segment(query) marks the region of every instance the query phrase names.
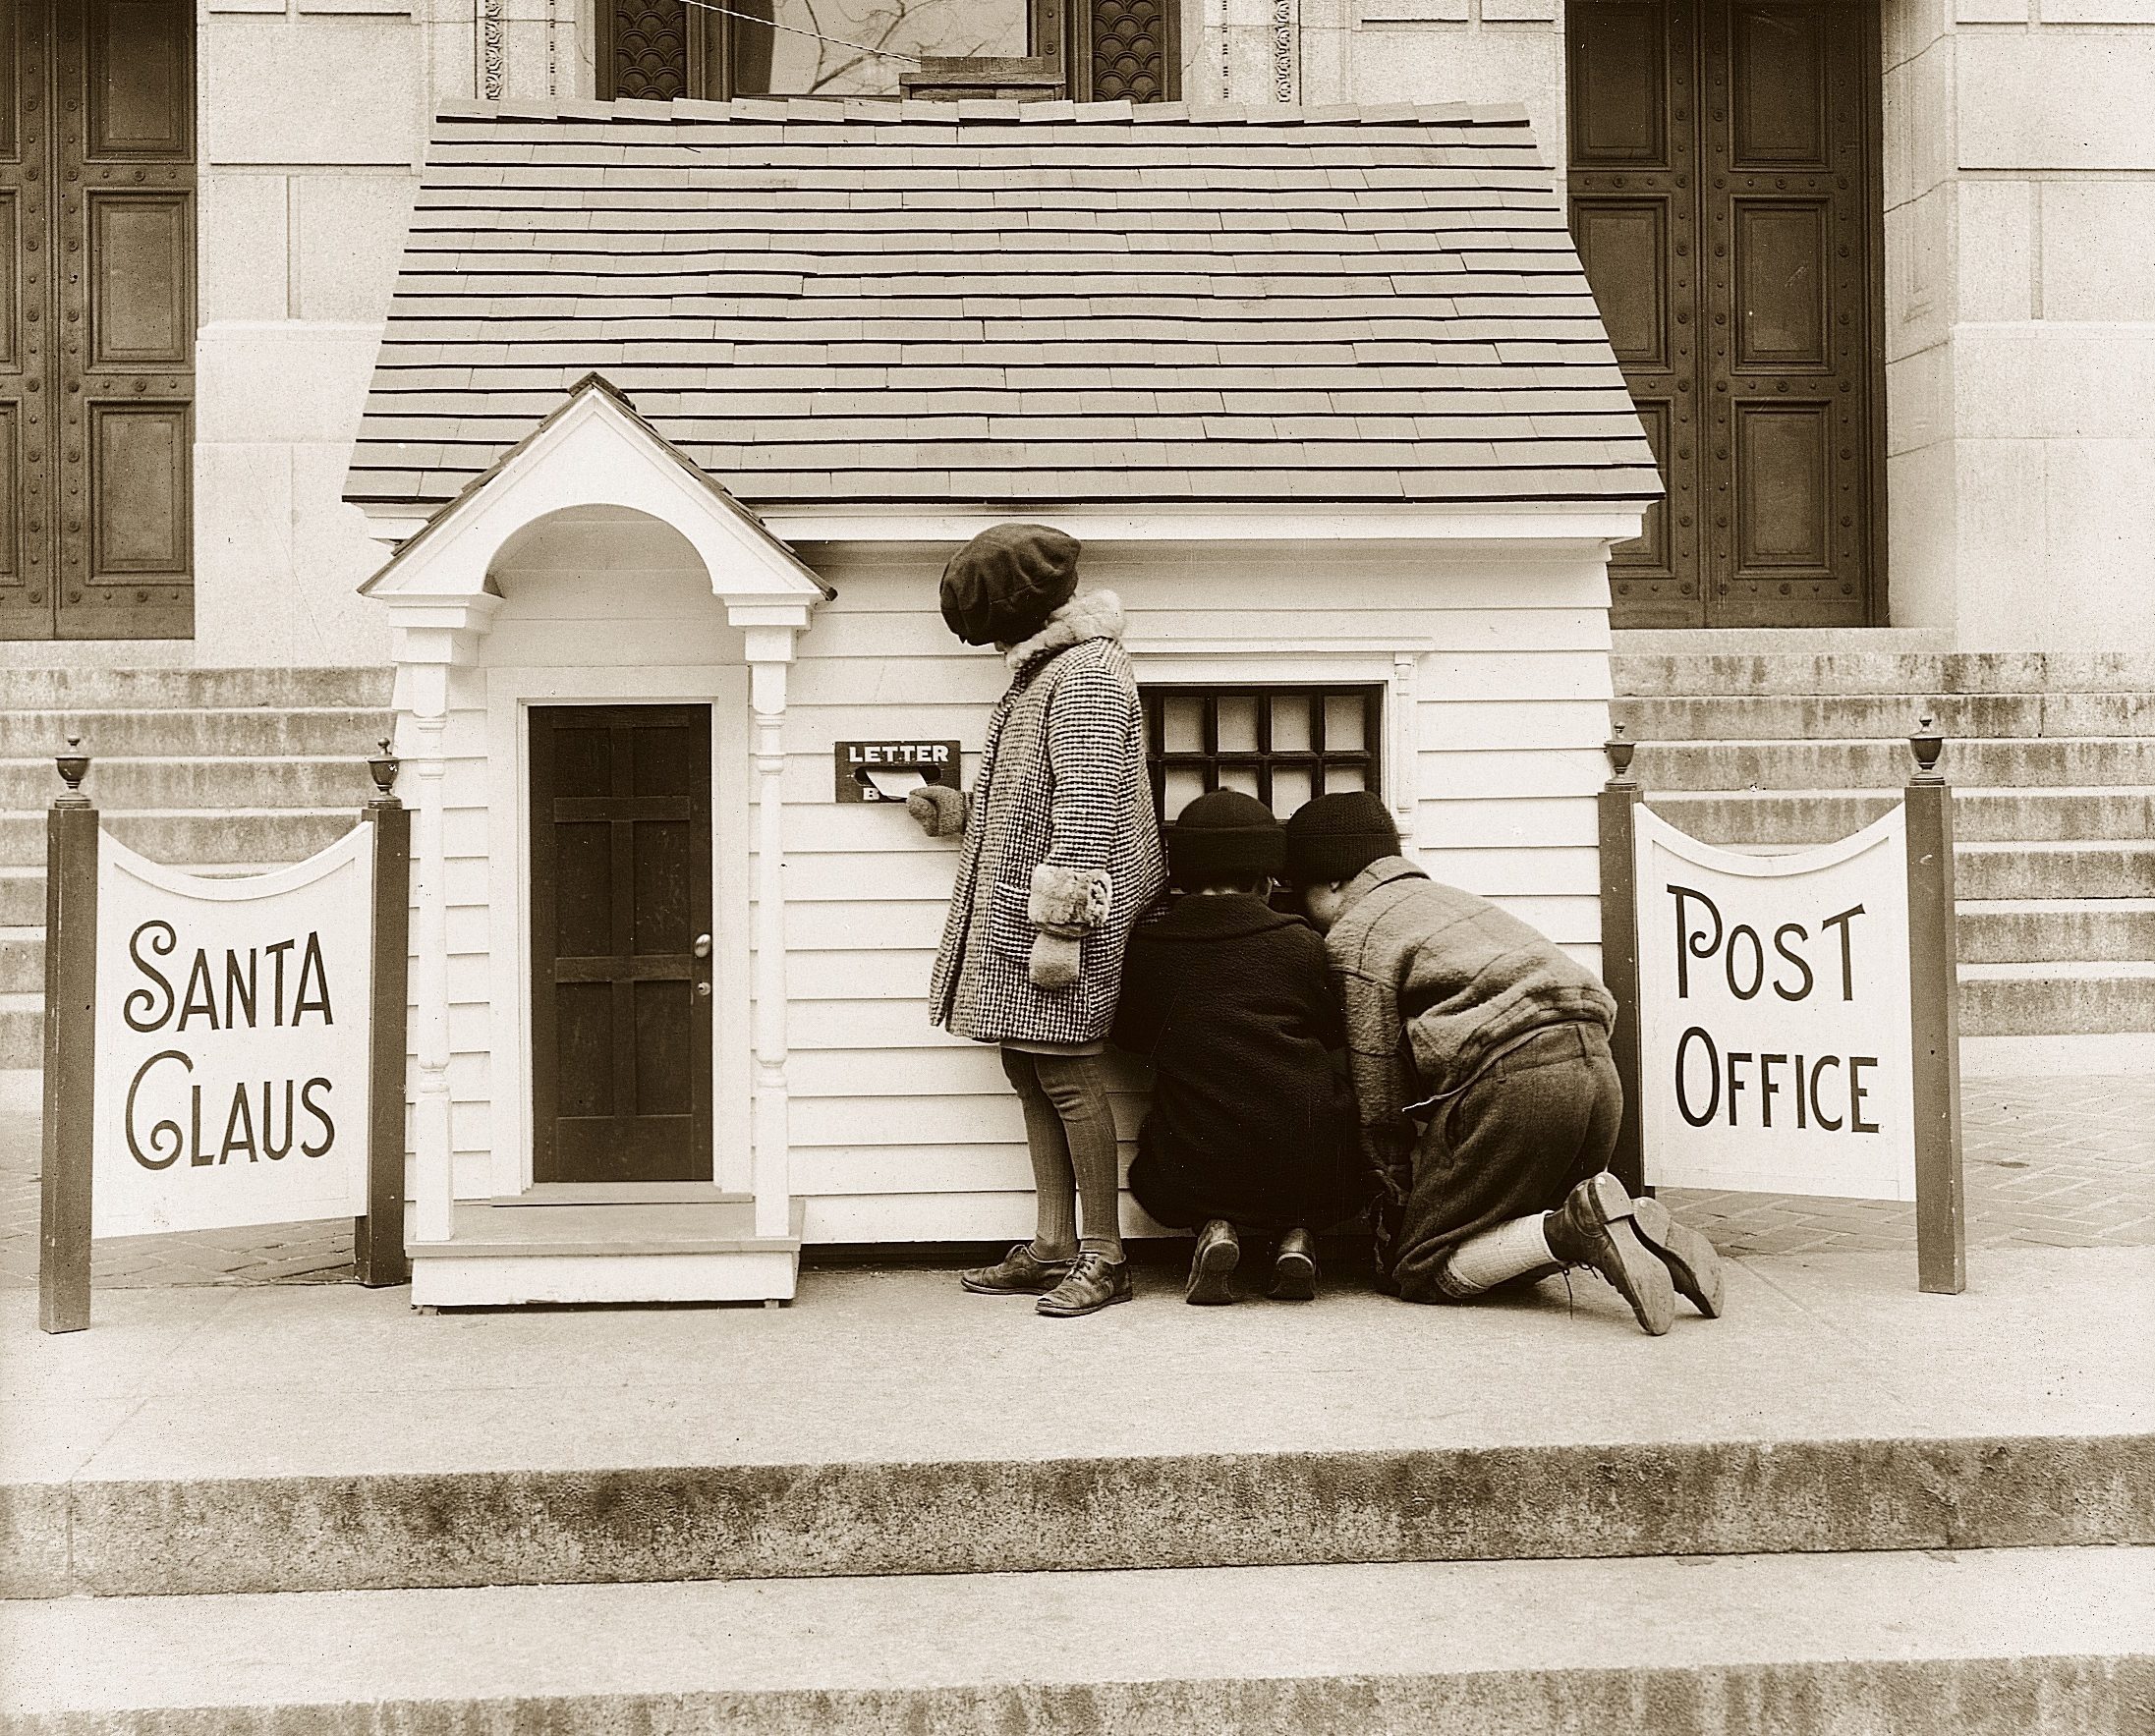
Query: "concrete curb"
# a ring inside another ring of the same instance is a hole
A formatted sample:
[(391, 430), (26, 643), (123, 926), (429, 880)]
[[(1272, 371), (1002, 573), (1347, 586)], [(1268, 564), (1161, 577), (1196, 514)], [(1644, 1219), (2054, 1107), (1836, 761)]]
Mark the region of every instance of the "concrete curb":
[(0, 1715), (0, 1736), (524, 1736), (536, 1730), (593, 1736), (697, 1736), (712, 1730), (754, 1730), (762, 1736), (829, 1736), (830, 1732), (993, 1731), (1013, 1736), (1180, 1736), (1197, 1729), (1222, 1736), (1289, 1731), (1353, 1731), (1366, 1736), (1443, 1731), (1464, 1736), (1569, 1736), (1591, 1729), (1652, 1731), (1654, 1736), (1838, 1736), (1839, 1732), (1888, 1730), (1910, 1736), (2125, 1736), (2141, 1731), (2155, 1694), (2155, 1657), (1979, 1656), (1966, 1658), (1727, 1664), (1674, 1668), (1505, 1670), (1420, 1674), (847, 1689), (804, 1687), (749, 1691), (213, 1707)]
[(1747, 1441), (928, 1463), (861, 1463), (267, 1479), (24, 1483), (0, 1486), (0, 1595), (12, 1597), (278, 1592), (1096, 1569), (2155, 1543), (2155, 1434)]

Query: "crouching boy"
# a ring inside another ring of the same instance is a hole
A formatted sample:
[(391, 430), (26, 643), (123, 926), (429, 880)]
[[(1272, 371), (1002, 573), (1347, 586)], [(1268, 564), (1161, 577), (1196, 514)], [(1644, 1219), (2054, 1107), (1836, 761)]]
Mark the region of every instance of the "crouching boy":
[(1539, 932), (1479, 896), (1433, 881), (1403, 858), (1389, 813), (1375, 797), (1359, 793), (1322, 796), (1296, 812), (1287, 824), (1287, 873), (1325, 943), (1342, 1001), (1362, 1143), (1379, 1179), (1376, 1255), (1380, 1281), (1413, 1302), (1463, 1302), (1508, 1282), (1585, 1266), (1615, 1286), (1649, 1334), (1669, 1331), (1677, 1290), (1709, 1317), (1722, 1312), (1722, 1273), (1712, 1246), (1651, 1199), (1633, 1200), (1606, 1166), (1615, 1147), (1623, 1100), (1607, 1040), (1616, 1004), (1596, 978)]
[(1156, 1084), (1128, 1179), (1133, 1196), (1156, 1220), (1198, 1232), (1185, 1299), (1194, 1304), (1231, 1303), (1242, 1231), (1275, 1239), (1270, 1294), (1304, 1301), (1316, 1294), (1316, 1246), (1311, 1233), (1357, 1212), (1367, 1199), (1348, 1088), (1333, 1054), (1344, 1041), (1320, 937), (1296, 918), (1273, 911), (1265, 901), (1284, 860), (1284, 834), (1270, 810), (1245, 794), (1219, 790), (1184, 808), (1166, 838), (1170, 875), (1186, 893), (1165, 916), (1133, 930), (1111, 1038), (1152, 1063)]

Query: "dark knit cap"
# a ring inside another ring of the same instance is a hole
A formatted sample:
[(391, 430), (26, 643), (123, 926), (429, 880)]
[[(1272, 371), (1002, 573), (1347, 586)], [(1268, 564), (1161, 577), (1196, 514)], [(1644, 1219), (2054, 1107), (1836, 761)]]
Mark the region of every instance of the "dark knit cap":
[(1295, 886), (1350, 880), (1371, 863), (1400, 854), (1400, 839), (1389, 810), (1376, 795), (1358, 791), (1323, 795), (1302, 806), (1285, 823), (1286, 878)]
[(950, 630), (967, 644), (1018, 644), (1042, 631), (1052, 612), (1073, 595), (1078, 584), (1077, 561), (1082, 544), (1062, 532), (1040, 525), (1004, 524), (980, 532), (948, 561), (940, 582), (940, 611)]
[(1281, 826), (1268, 807), (1242, 792), (1223, 788), (1199, 797), (1187, 804), (1168, 830), (1166, 841), (1171, 877), (1184, 890), (1212, 883), (1279, 876), (1284, 863), (1285, 839)]

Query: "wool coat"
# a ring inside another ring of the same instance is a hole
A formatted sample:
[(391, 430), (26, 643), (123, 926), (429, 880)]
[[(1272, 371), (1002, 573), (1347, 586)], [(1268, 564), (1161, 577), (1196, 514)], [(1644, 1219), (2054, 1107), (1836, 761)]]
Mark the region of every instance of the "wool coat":
[[(1487, 1068), (1537, 1034), (1563, 1025), (1585, 1026), (1604, 1055), (1616, 1004), (1595, 976), (1536, 929), (1477, 895), (1434, 881), (1401, 857), (1371, 863), (1344, 890), (1344, 909), (1326, 937), (1326, 949), (1340, 992), (1362, 1146), (1378, 1184), (1379, 1270), (1389, 1276), (1398, 1251), (1389, 1245), (1416, 1192), (1443, 1186), (1454, 1141), (1467, 1143), (1452, 1110)], [(1538, 1197), (1539, 1182), (1523, 1174), (1478, 1190), (1485, 1196), (1519, 1182), (1519, 1216), (1558, 1204)], [(1425, 1199), (1419, 1215), (1434, 1222), (1449, 1216)]]
[[(931, 985), (930, 1018), (959, 1036), (981, 1041), (1092, 1042), (1107, 1036), (1130, 930), (1164, 883), (1163, 852), (1150, 792), (1142, 712), (1129, 660), (1121, 645), (1124, 612), (1112, 591), (1078, 595), (1056, 610), (1041, 633), (1004, 652), (1012, 679), (990, 717), (968, 809), (957, 872)], [(1029, 966), (1036, 939), (1043, 931), (1078, 942), (1076, 980), (1052, 989), (1036, 984)]]
[(1308, 925), (1247, 894), (1185, 896), (1162, 919), (1141, 924), (1132, 936), (1112, 1036), (1115, 1044), (1151, 1062), (1156, 1081), (1129, 1178), (1132, 1193), (1154, 1218), (1172, 1227), (1195, 1227), (1217, 1216), (1250, 1229), (1322, 1228), (1356, 1213), (1368, 1200), (1347, 1082), (1334, 1054), (1345, 1040), (1321, 939)]

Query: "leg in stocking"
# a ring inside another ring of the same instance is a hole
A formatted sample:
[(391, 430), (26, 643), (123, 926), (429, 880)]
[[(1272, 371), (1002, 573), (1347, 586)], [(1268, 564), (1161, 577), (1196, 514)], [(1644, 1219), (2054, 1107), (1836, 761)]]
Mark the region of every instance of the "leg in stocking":
[(1068, 1260), (1077, 1252), (1075, 1185), (1069, 1142), (1065, 1134), (1064, 1119), (1042, 1086), (1036, 1068), (1049, 1064), (1052, 1058), (1005, 1047), (1001, 1052), (1004, 1071), (1019, 1097), (1023, 1113), (1037, 1195), (1037, 1232), (1031, 1250), (1039, 1259)]
[(1096, 1055), (1033, 1055), (1040, 1086), (1058, 1114), (1082, 1208), (1083, 1222), (1082, 1252), (1099, 1253), (1117, 1262), (1125, 1257), (1119, 1230), (1116, 1141), (1103, 1059)]

